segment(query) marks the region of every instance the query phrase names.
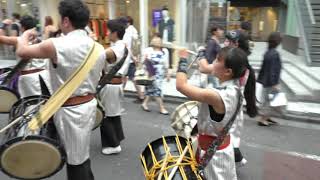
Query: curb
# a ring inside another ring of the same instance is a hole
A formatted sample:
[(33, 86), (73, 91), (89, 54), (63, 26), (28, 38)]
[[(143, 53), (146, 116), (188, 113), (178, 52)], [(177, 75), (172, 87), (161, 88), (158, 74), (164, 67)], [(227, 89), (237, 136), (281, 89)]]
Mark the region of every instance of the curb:
[[(283, 113), (282, 117), (281, 115), (276, 115), (272, 117), (274, 117), (291, 121), (301, 122), (305, 123), (316, 124), (320, 124), (320, 114), (310, 113), (306, 113), (294, 111), (287, 111), (287, 110)], [(188, 98), (165, 95), (164, 98), (164, 102), (178, 105), (188, 101)], [(135, 92), (136, 91), (131, 91), (125, 90), (125, 97), (132, 98), (136, 98), (137, 96)], [(244, 108), (244, 111), (246, 111), (246, 108)]]

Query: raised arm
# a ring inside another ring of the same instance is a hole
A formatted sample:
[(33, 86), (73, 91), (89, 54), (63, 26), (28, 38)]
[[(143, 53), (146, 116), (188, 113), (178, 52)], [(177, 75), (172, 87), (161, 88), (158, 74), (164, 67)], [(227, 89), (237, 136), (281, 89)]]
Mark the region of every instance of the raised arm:
[(16, 54), (23, 59), (40, 58), (48, 58), (52, 60), (54, 62), (56, 62), (56, 51), (52, 41), (50, 39), (43, 41), (40, 43), (32, 45), (29, 45), (29, 41), (35, 37), (36, 33), (33, 29), (24, 32), (22, 36), (18, 39)]
[(186, 75), (188, 65), (186, 60), (187, 56), (188, 56), (186, 51), (182, 50), (181, 52), (180, 50), (180, 60), (178, 68), (178, 71), (176, 75), (176, 86), (177, 90), (186, 96), (193, 100), (209, 104), (213, 106), (217, 113), (225, 113), (225, 107), (223, 102), (220, 96), (216, 91), (208, 89), (204, 89), (188, 84), (187, 79), (187, 73)]
[(11, 45), (12, 45), (16, 46), (17, 42), (18, 37), (17, 39), (17, 37), (9, 36), (0, 36), (0, 44)]

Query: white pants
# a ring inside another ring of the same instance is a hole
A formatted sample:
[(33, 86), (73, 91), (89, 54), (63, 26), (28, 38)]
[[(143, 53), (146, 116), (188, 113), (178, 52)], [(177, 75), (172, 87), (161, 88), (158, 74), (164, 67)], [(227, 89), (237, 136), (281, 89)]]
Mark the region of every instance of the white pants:
[(123, 94), (122, 84), (117, 85), (107, 84), (101, 91), (99, 95), (100, 95), (100, 101), (101, 103), (104, 107), (105, 115), (113, 117), (114, 116), (119, 116), (121, 115), (122, 105), (121, 107), (121, 102)]
[(84, 104), (74, 106), (62, 107), (55, 113), (54, 120), (57, 130), (62, 141), (67, 155), (67, 160), (68, 164), (75, 165), (83, 164), (82, 163), (89, 158), (90, 148), (90, 138), (93, 126), (94, 126), (96, 117), (96, 113), (97, 103), (96, 99), (91, 100), (91, 101)]
[(42, 71), (30, 74), (25, 75), (21, 75), (19, 78), (18, 85), (18, 91), (21, 97), (21, 98), (34, 95), (41, 95), (41, 87), (39, 79), (39, 75), (42, 77), (50, 93), (52, 93), (52, 89), (50, 85), (50, 78), (49, 74), (47, 70), (44, 70)]
[(207, 180), (237, 180), (237, 177), (235, 165), (234, 152), (232, 144), (230, 142), (229, 146), (224, 149), (220, 150), (217, 150), (215, 154), (212, 158), (209, 163), (205, 169), (205, 176)]

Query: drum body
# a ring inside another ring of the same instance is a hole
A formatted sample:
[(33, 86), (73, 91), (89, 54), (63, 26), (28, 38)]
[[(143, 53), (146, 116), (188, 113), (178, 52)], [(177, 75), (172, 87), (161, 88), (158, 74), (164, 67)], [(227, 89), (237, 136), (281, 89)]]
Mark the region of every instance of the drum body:
[(99, 100), (97, 100), (97, 104), (96, 119), (95, 124), (93, 129), (91, 130), (94, 130), (99, 127), (100, 127), (101, 124), (104, 118), (105, 114), (103, 106)]
[(29, 96), (21, 99), (13, 105), (12, 109), (9, 115), (12, 120), (23, 115), (27, 110), (34, 109), (31, 113), (31, 116), (27, 116), (6, 131), (0, 150), (0, 164), (1, 170), (9, 176), (20, 179), (42, 179), (51, 176), (57, 172), (63, 167), (66, 157), (65, 152), (59, 139), (53, 120), (50, 120), (38, 130), (34, 132), (29, 131), (27, 127), (32, 116), (38, 111), (34, 106), (38, 105), (41, 101), (45, 101), (49, 98), (45, 96)]
[(195, 101), (189, 101), (187, 102), (182, 104), (175, 109), (171, 116), (171, 126), (175, 131), (178, 135), (186, 138), (190, 138), (191, 136), (196, 134), (197, 131), (196, 126), (198, 120), (199, 106), (199, 102)]
[(157, 179), (161, 172), (163, 173), (161, 179), (167, 179), (173, 168), (177, 165), (177, 161), (187, 146), (188, 150), (183, 159), (178, 169), (175, 173), (172, 179), (175, 180), (195, 180), (202, 179), (198, 173), (197, 168), (197, 163), (193, 154), (192, 148), (188, 140), (182, 137), (176, 136), (167, 136), (158, 139), (150, 143), (141, 154), (141, 160), (145, 175), (147, 180), (152, 180)]

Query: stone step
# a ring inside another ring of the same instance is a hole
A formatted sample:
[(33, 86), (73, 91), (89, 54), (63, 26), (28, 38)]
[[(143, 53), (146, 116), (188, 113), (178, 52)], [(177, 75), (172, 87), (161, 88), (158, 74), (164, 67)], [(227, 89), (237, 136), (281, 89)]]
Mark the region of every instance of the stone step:
[(307, 88), (294, 78), (288, 72), (283, 70), (281, 73), (281, 80), (282, 84), (288, 88), (292, 93), (294, 96), (292, 100), (295, 101), (311, 101), (313, 100), (313, 96), (311, 92)]
[(308, 74), (307, 74), (303, 71), (302, 71), (295, 66), (291, 64), (286, 64), (283, 69), (283, 71), (285, 71), (289, 74), (295, 79), (312, 93), (315, 97), (319, 97), (320, 95), (320, 80), (314, 78)]

